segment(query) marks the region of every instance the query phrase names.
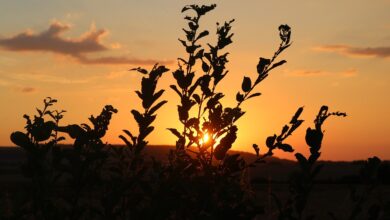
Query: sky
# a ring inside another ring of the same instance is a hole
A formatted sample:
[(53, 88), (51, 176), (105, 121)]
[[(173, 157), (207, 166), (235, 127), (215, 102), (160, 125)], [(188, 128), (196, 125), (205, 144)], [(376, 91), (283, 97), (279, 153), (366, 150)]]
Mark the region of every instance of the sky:
[[(390, 15), (390, 0), (384, 0), (325, 0), (310, 1), (300, 0), (292, 2), (278, 0), (272, 1), (249, 0), (245, 1), (213, 1), (218, 7), (202, 19), (201, 25), (213, 34), (202, 42), (214, 42), (216, 23), (233, 19), (233, 44), (226, 49), (229, 54), (228, 74), (220, 88), (226, 95), (222, 104), (233, 106), (236, 92), (240, 90), (242, 78), (246, 76), (256, 77), (256, 67), (259, 57), (271, 57), (279, 45), (278, 26), (287, 23), (292, 29), (292, 45), (280, 57), (288, 62), (274, 71), (256, 90), (263, 95), (245, 103), (242, 107), (246, 114), (238, 122), (238, 138), (232, 149), (252, 152), (252, 144), (257, 143), (265, 153), (265, 138), (275, 133), (279, 134), (284, 124), (288, 123), (298, 107), (304, 106), (302, 117), (305, 121), (294, 135), (286, 140), (298, 152), (309, 154), (304, 138), (306, 128), (312, 126), (315, 116), (322, 105), (328, 105), (331, 111), (347, 112), (348, 118), (329, 118), (323, 126), (325, 133), (322, 150), (322, 160), (354, 160), (377, 156), (384, 159), (390, 159)], [(134, 91), (140, 88), (141, 74), (127, 70), (140, 66), (149, 69), (156, 63), (165, 64), (171, 71), (176, 68), (176, 59), (186, 53), (177, 38), (184, 38), (182, 29), (186, 24), (180, 11), (187, 4), (200, 3), (210, 4), (210, 1), (193, 1), (77, 0), (62, 1), (54, 0), (0, 0), (0, 106), (0, 146), (11, 146), (10, 135), (12, 131), (23, 130), (24, 124), (23, 114), (35, 114), (35, 107), (42, 107), (43, 99), (48, 96), (58, 99), (57, 109), (67, 110), (62, 124), (78, 124), (87, 122), (90, 115), (98, 115), (105, 104), (111, 104), (120, 111), (112, 119), (107, 136), (103, 139), (112, 144), (122, 143), (118, 137), (125, 128), (136, 132), (136, 125), (129, 110), (141, 107)], [(175, 144), (175, 138), (166, 128), (180, 128), (176, 110), (178, 98), (168, 86), (173, 83), (172, 73), (168, 72), (162, 78), (159, 87), (166, 90), (163, 98), (169, 101), (159, 112), (155, 125), (156, 129), (148, 139), (151, 144)], [(276, 156), (292, 159), (294, 154), (277, 152)]]

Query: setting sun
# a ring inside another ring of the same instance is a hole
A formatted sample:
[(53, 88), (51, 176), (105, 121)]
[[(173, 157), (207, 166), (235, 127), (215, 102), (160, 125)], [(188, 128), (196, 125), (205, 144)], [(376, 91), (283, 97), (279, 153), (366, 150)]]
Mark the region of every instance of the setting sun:
[(200, 139), (199, 143), (202, 144), (209, 142), (210, 138), (209, 134), (207, 133), (206, 133), (202, 136), (204, 137)]

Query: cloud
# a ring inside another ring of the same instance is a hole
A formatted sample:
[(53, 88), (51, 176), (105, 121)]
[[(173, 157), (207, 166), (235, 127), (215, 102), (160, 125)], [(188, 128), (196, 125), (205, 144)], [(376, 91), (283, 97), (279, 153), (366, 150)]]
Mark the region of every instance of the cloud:
[(287, 75), (292, 76), (303, 77), (320, 76), (326, 75), (327, 74), (323, 71), (319, 70), (295, 70), (291, 71), (287, 71)]
[[(22, 51), (39, 52), (50, 52), (63, 55), (70, 56), (74, 58), (81, 63), (86, 64), (117, 64), (150, 65), (157, 63), (165, 64), (173, 62), (171, 61), (162, 61), (147, 59), (131, 58), (122, 56), (118, 57), (110, 56), (105, 56), (96, 58), (92, 58), (86, 55), (101, 52), (110, 52), (110, 47), (105, 46), (102, 42), (102, 38), (109, 32), (104, 29), (97, 30), (94, 26), (88, 31), (78, 38), (64, 38), (63, 33), (71, 29), (70, 25), (62, 23), (58, 21), (53, 21), (48, 29), (36, 34), (30, 31), (26, 31), (8, 38), (0, 38), (0, 48), (10, 51), (18, 52)], [(119, 44), (113, 44), (118, 50)]]
[(60, 76), (47, 74), (35, 73), (26, 73), (22, 74), (13, 74), (6, 77), (10, 80), (17, 81), (38, 82), (48, 83), (65, 84), (83, 84), (88, 83), (96, 79), (98, 79), (98, 76), (88, 77), (79, 78), (75, 79), (72, 79)]
[(94, 58), (90, 58), (83, 56), (81, 56), (77, 58), (81, 63), (88, 64), (117, 64), (146, 65), (153, 65), (157, 63), (161, 64), (162, 65), (172, 64), (173, 62), (174, 61), (166, 60), (161, 60), (145, 59), (141, 59), (125, 57), (113, 57), (109, 56), (103, 57)]
[(351, 56), (366, 57), (375, 57), (386, 58), (390, 57), (390, 47), (355, 47), (347, 45), (321, 45), (323, 46), (314, 47), (313, 49), (317, 51), (330, 52), (334, 52), (343, 55)]
[(329, 71), (317, 70), (288, 70), (286, 71), (286, 75), (296, 77), (310, 77), (329, 76), (335, 76), (343, 78), (349, 78), (354, 77), (358, 75), (358, 71), (355, 69), (351, 68), (343, 71), (339, 71), (333, 72)]
[(23, 33), (18, 34), (10, 38), (0, 39), (0, 46), (7, 50), (12, 51), (44, 51), (56, 53), (73, 56), (78, 56), (81, 54), (103, 51), (108, 50), (100, 41), (103, 36), (108, 32), (102, 29), (100, 30), (94, 30), (92, 29), (84, 34), (81, 38), (77, 39), (66, 39), (62, 37), (63, 33), (71, 28), (70, 25), (65, 24), (55, 21), (50, 25), (48, 29), (38, 34), (34, 34), (28, 31)]
[(37, 91), (37, 88), (29, 86), (24, 86), (10, 81), (5, 79), (1, 79), (0, 77), (0, 87), (3, 87), (11, 89), (15, 92), (28, 93), (32, 93)]
[(115, 79), (124, 77), (126, 75), (134, 76), (131, 74), (130, 75), (128, 70), (122, 70), (120, 71), (115, 71), (111, 72), (106, 75), (106, 79)]
[(33, 87), (21, 87), (23, 88), (19, 88), (19, 91), (23, 93), (31, 93), (36, 91), (37, 89)]

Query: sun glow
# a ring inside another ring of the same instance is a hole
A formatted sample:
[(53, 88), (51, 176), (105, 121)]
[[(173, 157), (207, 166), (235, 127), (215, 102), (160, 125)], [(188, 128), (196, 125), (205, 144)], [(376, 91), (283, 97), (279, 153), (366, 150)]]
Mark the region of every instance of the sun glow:
[(203, 137), (202, 137), (199, 142), (200, 144), (204, 144), (208, 142), (209, 142), (210, 138), (210, 137), (208, 133), (204, 133)]

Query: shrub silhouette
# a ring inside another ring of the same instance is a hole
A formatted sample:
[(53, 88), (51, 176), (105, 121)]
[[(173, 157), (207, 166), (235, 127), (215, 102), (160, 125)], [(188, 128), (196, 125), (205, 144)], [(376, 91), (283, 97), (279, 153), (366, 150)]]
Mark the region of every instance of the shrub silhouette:
[[(131, 70), (143, 74), (140, 91), (135, 91), (142, 103), (143, 110), (132, 110), (131, 112), (138, 126), (138, 134), (125, 129), (119, 137), (125, 143), (125, 147), (112, 146), (101, 141), (107, 131), (111, 117), (118, 111), (110, 105), (105, 106), (99, 116), (89, 118), (91, 125), (86, 124), (61, 126), (60, 122), (65, 112), (51, 109), (57, 100), (47, 97), (44, 101), (44, 109), (37, 109), (38, 114), (32, 117), (25, 115), (26, 123), (25, 132), (18, 131), (11, 134), (11, 141), (26, 152), (27, 158), (22, 168), (24, 176), (30, 180), (22, 197), (13, 199), (9, 209), (1, 213), (2, 219), (252, 219), (263, 215), (265, 210), (252, 187), (247, 170), (264, 162), (265, 158), (273, 155), (274, 150), (294, 152), (293, 147), (284, 141), (304, 122), (300, 117), (304, 107), (299, 108), (287, 125), (283, 126), (281, 133), (270, 136), (265, 141), (267, 149), (264, 154), (257, 144), (252, 145), (257, 157), (254, 161), (247, 162), (237, 154), (229, 153), (237, 137), (237, 122), (245, 113), (241, 107), (244, 102), (261, 95), (255, 88), (267, 78), (272, 70), (286, 63), (285, 59), (278, 61), (279, 55), (291, 45), (291, 28), (287, 25), (279, 25), (279, 30), (281, 43), (271, 59), (261, 57), (257, 66), (257, 75), (253, 77), (244, 76), (240, 90), (236, 95), (236, 105), (232, 107), (224, 107), (221, 102), (225, 95), (218, 90), (218, 85), (227, 75), (228, 53), (223, 50), (232, 43), (231, 26), (234, 20), (227, 21), (222, 24), (217, 23), (217, 42), (204, 46), (200, 43), (210, 32), (200, 28), (200, 20), (217, 5), (190, 5), (183, 8), (188, 26), (183, 29), (186, 38), (179, 40), (185, 49), (187, 57), (178, 59), (178, 68), (172, 72), (175, 82), (169, 87), (181, 98), (177, 108), (178, 118), (183, 128), (167, 128), (177, 138), (174, 150), (170, 150), (167, 162), (150, 159), (145, 155), (144, 149), (148, 147), (147, 137), (155, 129), (152, 125), (157, 116), (157, 111), (168, 101), (160, 100), (165, 90), (157, 90), (158, 80), (168, 71), (167, 67), (156, 64), (150, 71), (140, 67)], [(304, 212), (315, 177), (322, 167), (315, 164), (319, 158), (323, 136), (322, 124), (330, 116), (346, 116), (345, 112), (329, 112), (328, 106), (322, 106), (314, 122), (314, 128), (307, 129), (305, 138), (310, 150), (310, 156), (306, 157), (300, 153), (295, 153), (300, 169), (293, 175), (290, 185), (290, 195), (286, 201), (281, 201), (277, 195), (273, 195), (278, 208), (278, 219), (313, 219), (313, 215), (306, 215)], [(372, 182), (380, 160), (372, 158), (362, 172), (366, 180)], [(356, 219), (366, 198), (358, 198), (349, 219)], [(59, 145), (65, 133), (75, 140), (71, 147)], [(371, 219), (378, 219), (382, 206), (372, 206), (370, 213)], [(329, 213), (332, 218), (337, 219), (334, 213)], [(206, 134), (210, 140), (205, 140)]]

